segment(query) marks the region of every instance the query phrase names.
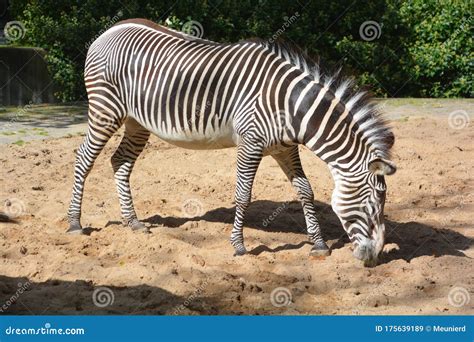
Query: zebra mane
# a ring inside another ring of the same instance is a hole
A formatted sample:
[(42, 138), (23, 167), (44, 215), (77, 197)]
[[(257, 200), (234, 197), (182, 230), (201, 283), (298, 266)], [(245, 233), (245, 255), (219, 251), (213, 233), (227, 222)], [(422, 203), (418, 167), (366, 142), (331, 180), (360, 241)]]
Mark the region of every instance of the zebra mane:
[(332, 75), (324, 75), (321, 71), (320, 64), (312, 60), (300, 49), (292, 44), (282, 41), (269, 42), (269, 41), (257, 39), (248, 40), (267, 49), (288, 62), (302, 71), (310, 75), (316, 83), (321, 83), (331, 91), (341, 100), (349, 110), (362, 133), (362, 136), (366, 138), (368, 144), (373, 147), (377, 156), (388, 159), (390, 158), (390, 150), (394, 142), (394, 136), (387, 120), (382, 114), (380, 106), (374, 103), (373, 98), (368, 92), (357, 89), (353, 79), (340, 76), (340, 68)]

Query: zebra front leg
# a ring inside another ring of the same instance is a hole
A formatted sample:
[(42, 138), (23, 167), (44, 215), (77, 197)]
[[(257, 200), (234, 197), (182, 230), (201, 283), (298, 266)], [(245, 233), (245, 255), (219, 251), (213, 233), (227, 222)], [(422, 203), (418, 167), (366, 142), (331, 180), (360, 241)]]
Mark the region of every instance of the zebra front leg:
[(252, 141), (248, 141), (244, 139), (239, 145), (237, 160), (237, 177), (235, 195), (235, 202), (236, 208), (234, 225), (231, 235), (231, 243), (235, 250), (234, 256), (238, 256), (246, 254), (246, 250), (244, 245), (243, 232), (243, 228), (245, 213), (249, 205), (251, 198), (251, 194), (254, 178), (263, 155), (263, 144)]
[(306, 223), (308, 238), (314, 244), (310, 252), (310, 255), (319, 256), (325, 256), (330, 255), (330, 250), (323, 239), (319, 223), (316, 217), (316, 209), (314, 203), (314, 195), (310, 184), (303, 170), (299, 155), (298, 146), (294, 146), (287, 150), (273, 156), (280, 166), (292, 184), (297, 193), (298, 199), (302, 205)]
[(141, 126), (133, 119), (129, 118), (125, 124), (125, 128), (124, 135), (119, 146), (111, 159), (120, 204), (123, 223), (134, 231), (138, 231), (149, 232), (149, 230), (143, 223), (138, 220), (134, 207), (130, 187), (129, 179), (134, 165), (137, 158), (144, 148), (150, 136), (150, 132)]

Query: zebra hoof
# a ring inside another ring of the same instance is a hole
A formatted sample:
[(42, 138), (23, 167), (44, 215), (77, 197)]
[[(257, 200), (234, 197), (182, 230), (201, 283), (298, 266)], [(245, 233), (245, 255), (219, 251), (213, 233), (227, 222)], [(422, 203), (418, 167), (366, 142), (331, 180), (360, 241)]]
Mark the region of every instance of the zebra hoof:
[(242, 256), (246, 254), (247, 252), (246, 248), (243, 246), (238, 246), (240, 247), (236, 247), (235, 250), (234, 256)]
[(82, 228), (79, 222), (74, 222), (70, 223), (70, 228), (66, 231), (67, 234), (74, 235), (80, 235), (84, 233)]
[(143, 228), (134, 229), (132, 228), (133, 233), (134, 232), (145, 234), (151, 234), (151, 232), (149, 228), (145, 227)]
[(325, 257), (330, 255), (331, 253), (331, 251), (324, 241), (321, 243), (315, 243), (310, 252), (310, 256), (321, 257)]
[(133, 220), (129, 225), (129, 226), (133, 232), (146, 233), (150, 233), (150, 229), (147, 227), (141, 222), (137, 220)]

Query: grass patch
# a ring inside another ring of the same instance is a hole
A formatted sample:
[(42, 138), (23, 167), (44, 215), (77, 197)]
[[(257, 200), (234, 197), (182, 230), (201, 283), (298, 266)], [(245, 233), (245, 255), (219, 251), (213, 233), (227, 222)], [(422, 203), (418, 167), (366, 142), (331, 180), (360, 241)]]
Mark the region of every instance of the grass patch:
[(44, 136), (48, 136), (49, 134), (50, 133), (43, 128), (41, 127), (36, 127), (31, 130), (33, 130), (35, 135)]
[(24, 141), (20, 139), (20, 140), (14, 142), (11, 144), (14, 144), (18, 146), (23, 146), (25, 143), (25, 141)]
[(9, 136), (16, 135), (16, 132), (12, 131), (6, 131), (1, 133), (3, 134), (1, 135)]

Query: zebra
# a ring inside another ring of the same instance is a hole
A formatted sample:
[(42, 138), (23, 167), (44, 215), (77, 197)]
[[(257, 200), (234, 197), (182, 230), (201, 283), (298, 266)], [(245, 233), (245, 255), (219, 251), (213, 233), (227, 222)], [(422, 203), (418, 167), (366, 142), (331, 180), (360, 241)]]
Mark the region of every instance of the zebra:
[(389, 159), (394, 137), (391, 128), (367, 93), (355, 90), (353, 82), (338, 76), (329, 78), (321, 73), (317, 64), (286, 44), (253, 39), (235, 43), (221, 44), (169, 29), (144, 19), (129, 19), (116, 24), (94, 41), (89, 48), (86, 59), (84, 77), (89, 103), (87, 133), (76, 154), (73, 191), (68, 213), (69, 233), (76, 234), (84, 233), (80, 221), (82, 200), (85, 180), (97, 157), (109, 139), (123, 125), (123, 137), (111, 159), (124, 225), (135, 231), (150, 231), (137, 217), (132, 200), (129, 180), (135, 161), (143, 150), (151, 133), (171, 144), (190, 149), (211, 149), (237, 147), (237, 176), (235, 192), (235, 216), (230, 241), (237, 257), (246, 254), (243, 235), (244, 218), (251, 199), (252, 187), (257, 169), (263, 157), (272, 155), (291, 183), (303, 208), (308, 237), (312, 245), (310, 255), (328, 256), (331, 252), (323, 238), (317, 218), (313, 191), (300, 162), (299, 145), (305, 146), (328, 165), (335, 183), (331, 205), (352, 243), (354, 256), (369, 265), (376, 263), (385, 241), (385, 230), (383, 213), (386, 191), (384, 176), (394, 174), (397, 166)]

